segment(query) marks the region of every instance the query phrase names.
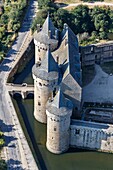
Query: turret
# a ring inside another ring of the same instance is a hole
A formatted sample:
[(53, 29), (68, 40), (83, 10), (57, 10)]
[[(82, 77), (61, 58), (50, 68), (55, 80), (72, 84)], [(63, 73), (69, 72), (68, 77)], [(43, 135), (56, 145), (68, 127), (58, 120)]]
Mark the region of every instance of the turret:
[(47, 122), (46, 113), (46, 104), (49, 98), (51, 98), (52, 100), (53, 95), (54, 95), (58, 85), (59, 76), (59, 72), (58, 65), (55, 61), (49, 49), (46, 53), (46, 54), (41, 63), (38, 63), (34, 65), (32, 70), (34, 82), (34, 115), (37, 120), (42, 123), (46, 123)]
[(70, 118), (72, 114), (72, 108), (73, 106), (70, 100), (66, 99), (63, 94), (60, 88), (54, 99), (52, 100), (54, 101), (48, 101), (46, 109), (47, 119), (47, 140), (46, 145), (48, 150), (53, 153), (58, 154), (65, 152), (69, 147), (69, 137), (70, 133), (69, 132), (70, 122)]
[(45, 55), (47, 50), (48, 50), (48, 46), (49, 47), (51, 52), (55, 50), (57, 48), (58, 44), (58, 32), (57, 28), (55, 28), (49, 16), (49, 13), (42, 27), (41, 29), (39, 24), (38, 26), (37, 24), (37, 30), (34, 35), (35, 52), (35, 63), (36, 63), (42, 60)]

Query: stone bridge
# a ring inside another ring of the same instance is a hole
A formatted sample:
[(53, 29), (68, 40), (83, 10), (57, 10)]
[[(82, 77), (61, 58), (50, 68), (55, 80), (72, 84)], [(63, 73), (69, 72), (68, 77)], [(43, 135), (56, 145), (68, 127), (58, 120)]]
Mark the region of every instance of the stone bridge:
[(14, 94), (20, 94), (24, 100), (26, 98), (28, 94), (34, 94), (34, 86), (32, 85), (27, 85), (26, 83), (20, 84), (6, 83), (7, 89), (12, 96), (14, 96)]

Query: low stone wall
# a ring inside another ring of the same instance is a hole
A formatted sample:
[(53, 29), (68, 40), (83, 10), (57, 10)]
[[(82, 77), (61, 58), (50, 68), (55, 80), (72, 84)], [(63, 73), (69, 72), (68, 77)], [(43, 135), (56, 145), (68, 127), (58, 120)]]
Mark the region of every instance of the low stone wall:
[(113, 41), (111, 41), (101, 44), (100, 43), (96, 44), (83, 47), (80, 47), (81, 58), (82, 62), (82, 66), (86, 66), (96, 64), (94, 63), (100, 64), (106, 62), (108, 62), (113, 61)]
[(17, 71), (18, 73), (22, 71), (26, 64), (27, 63), (29, 62), (34, 55), (35, 52), (33, 40), (32, 39), (30, 43), (25, 49), (24, 51), (23, 49), (23, 54), (20, 53), (20, 57), (18, 53), (17, 56), (19, 59), (20, 60), (15, 63), (13, 64), (15, 64), (9, 73), (8, 77), (7, 82), (11, 82), (12, 79), (13, 81), (13, 77), (16, 73)]
[(100, 151), (113, 153), (113, 125), (103, 124), (91, 122), (86, 121), (82, 121), (72, 120), (72, 122), (70, 128), (70, 146), (73, 147), (88, 149), (95, 150), (100, 150)]

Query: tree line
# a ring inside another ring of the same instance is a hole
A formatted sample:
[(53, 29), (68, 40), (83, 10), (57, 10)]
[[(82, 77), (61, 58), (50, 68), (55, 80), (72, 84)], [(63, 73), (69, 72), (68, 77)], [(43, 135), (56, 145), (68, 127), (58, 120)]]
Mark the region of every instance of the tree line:
[[(36, 28), (37, 23), (42, 25), (47, 15), (47, 14), (49, 10), (50, 15), (55, 26), (61, 30), (63, 28), (63, 24), (66, 23), (69, 25), (74, 32), (76, 35), (77, 33), (81, 42), (85, 40), (86, 39), (90, 40), (99, 39), (107, 39), (108, 37), (108, 33), (113, 33), (113, 12), (110, 8), (105, 6), (101, 7), (99, 7), (97, 6), (92, 9), (89, 9), (88, 6), (80, 5), (70, 11), (65, 10), (61, 8), (56, 7), (52, 0), (46, 0), (42, 2), (43, 6), (42, 5), (38, 6), (43, 9), (38, 13), (36, 18), (34, 20), (32, 26), (32, 28), (33, 32)], [(41, 4), (42, 0), (39, 0), (40, 4)]]
[[(5, 160), (0, 159), (0, 170), (7, 170), (7, 165), (5, 161)], [(4, 139), (3, 132), (0, 131), (0, 152), (5, 142)]]
[(3, 0), (3, 5), (0, 6), (0, 61), (3, 56), (4, 56), (5, 52), (7, 52), (8, 47), (10, 47), (16, 36), (16, 34), (18, 31), (21, 25), (21, 20), (22, 22), (24, 10), (27, 4), (27, 1), (25, 0)]

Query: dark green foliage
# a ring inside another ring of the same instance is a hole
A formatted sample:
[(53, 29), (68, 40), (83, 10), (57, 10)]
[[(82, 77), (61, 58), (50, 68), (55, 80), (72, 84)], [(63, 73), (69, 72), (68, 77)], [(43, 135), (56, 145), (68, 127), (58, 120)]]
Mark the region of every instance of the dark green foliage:
[(0, 160), (0, 170), (7, 170), (7, 165), (5, 161), (6, 160)]
[(32, 29), (33, 31), (37, 29), (36, 28), (37, 23), (42, 25), (44, 21), (47, 16), (48, 10), (50, 15), (50, 16), (55, 26), (60, 30), (62, 30), (64, 22), (65, 23), (67, 23), (71, 28), (74, 32), (75, 34), (79, 34), (80, 39), (83, 39), (80, 41), (87, 41), (87, 38), (89, 42), (95, 42), (95, 39), (107, 39), (108, 37), (108, 33), (113, 33), (113, 11), (108, 7), (99, 7), (97, 6), (92, 9), (89, 9), (88, 6), (80, 5), (71, 11), (68, 11), (61, 8), (59, 9), (53, 5), (53, 1), (51, 0), (46, 0), (44, 1), (40, 0), (41, 7), (43, 7), (43, 9), (39, 14), (38, 12), (37, 17), (34, 21), (32, 25)]
[(31, 28), (33, 32), (36, 30), (37, 26), (37, 24), (43, 25), (44, 22), (46, 17), (47, 17), (47, 9), (42, 9), (44, 10), (39, 11), (36, 17), (33, 21)]
[(52, 0), (38, 0), (38, 4), (39, 8), (43, 8), (47, 7), (51, 5)]
[(107, 33), (108, 32), (110, 28), (112, 23), (111, 20), (110, 15), (110, 11), (108, 7), (108, 9), (96, 7), (94, 7), (91, 14), (92, 15), (92, 19), (94, 23), (95, 27), (95, 30), (99, 32), (105, 31)]
[(4, 56), (11, 44), (12, 42), (10, 41), (13, 41), (15, 36), (13, 36), (14, 34), (17, 35), (14, 33), (17, 33), (19, 29), (24, 15), (22, 14), (24, 14), (24, 10), (26, 6), (27, 5), (26, 0), (4, 0), (2, 13), (0, 15), (0, 43), (1, 41), (0, 48), (0, 61), (3, 55)]
[(91, 33), (94, 29), (94, 23), (92, 21), (91, 17), (89, 13), (89, 8), (87, 6), (79, 5), (81, 6), (77, 6), (74, 10), (72, 10), (73, 15), (74, 15), (73, 19), (72, 23), (73, 21), (76, 30), (75, 33), (80, 33), (87, 32)]
[[(7, 170), (7, 165), (5, 161), (6, 160), (1, 160), (0, 158), (0, 170)], [(1, 150), (4, 144), (3, 132), (0, 131), (0, 150)]]
[[(55, 8), (51, 7), (47, 7), (40, 13), (38, 13), (37, 17), (34, 22), (32, 26), (33, 30), (36, 29), (36, 25), (37, 23), (41, 23), (42, 24), (47, 15), (48, 11), (49, 11), (51, 17), (53, 22), (57, 28), (62, 29), (64, 23), (67, 23), (76, 34), (81, 33), (88, 32), (90, 36), (92, 32), (95, 32), (95, 35), (99, 35), (102, 40), (102, 37), (107, 38), (107, 33), (113, 30), (113, 15), (112, 11), (108, 8), (102, 7), (104, 8), (95, 7), (92, 9), (90, 9), (86, 6), (81, 5), (79, 6), (78, 6), (70, 12), (60, 8), (60, 9)], [(93, 35), (92, 35), (93, 37), (95, 36)]]

